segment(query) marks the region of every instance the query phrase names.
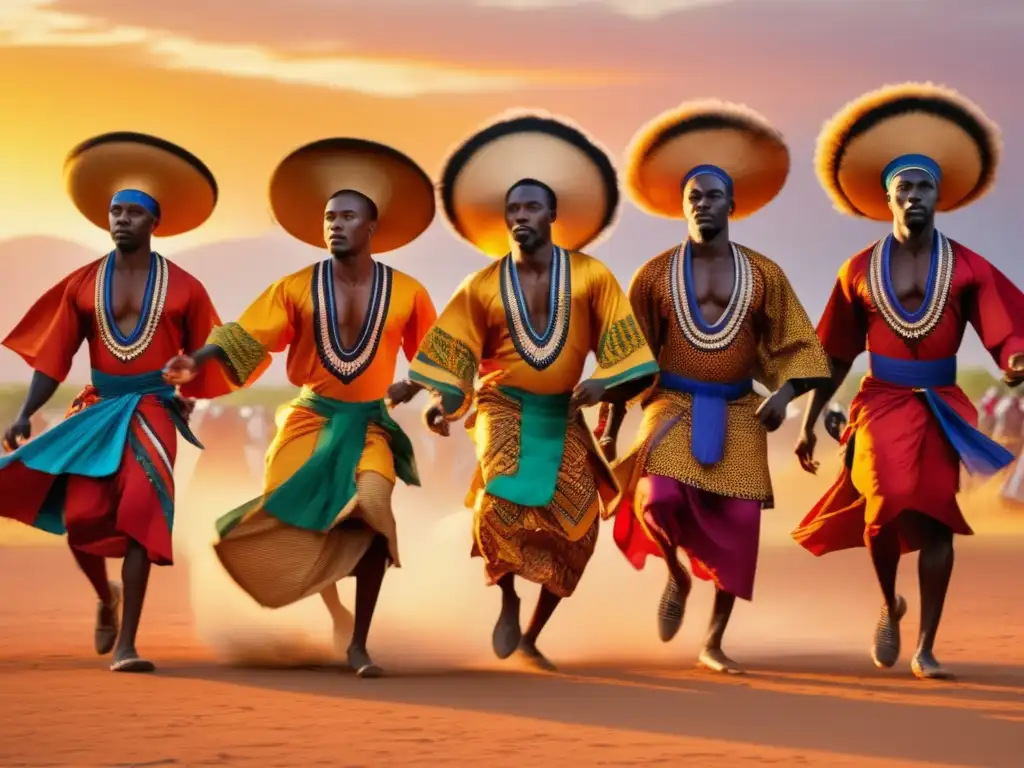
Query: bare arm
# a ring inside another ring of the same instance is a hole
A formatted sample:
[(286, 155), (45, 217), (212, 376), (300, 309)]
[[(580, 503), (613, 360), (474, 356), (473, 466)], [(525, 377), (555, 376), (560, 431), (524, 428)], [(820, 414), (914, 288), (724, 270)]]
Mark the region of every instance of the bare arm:
[(31, 437), (31, 417), (51, 399), (59, 385), (57, 380), (39, 371), (35, 371), (32, 378), (26, 398), (15, 421), (7, 430), (4, 436), (4, 449), (11, 451), (15, 450), (19, 444)]
[(852, 364), (830, 356), (831, 378), (824, 380), (816, 380), (819, 384), (814, 388), (811, 400), (804, 414), (802, 429), (804, 434), (811, 433), (825, 408), (842, 385), (849, 373)]

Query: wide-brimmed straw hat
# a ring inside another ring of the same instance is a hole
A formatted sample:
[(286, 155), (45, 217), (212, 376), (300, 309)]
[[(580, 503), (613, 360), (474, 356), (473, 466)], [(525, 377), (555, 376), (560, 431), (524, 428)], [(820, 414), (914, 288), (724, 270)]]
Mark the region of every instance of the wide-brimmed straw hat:
[(396, 149), (376, 142), (355, 138), (330, 138), (308, 144), (292, 152), (278, 165), (271, 178), (269, 193), (271, 207), (275, 220), (293, 237), (316, 247), (325, 247), (324, 230), (324, 210), (329, 199), (338, 191), (353, 190), (372, 200), (377, 208), (378, 222), (373, 237), (373, 253), (382, 253), (399, 248), (415, 240), (432, 222), (436, 209), (434, 188), (430, 178), (417, 163)]
[(534, 179), (550, 187), (557, 197), (557, 214), (552, 226), (552, 239), (558, 246), (571, 250), (579, 250), (593, 244), (614, 222), (620, 199), (615, 169), (607, 153), (580, 129), (563, 118), (536, 112), (515, 112), (499, 117), (458, 145), (450, 155), (441, 174), (440, 193), (445, 218), (456, 234), (489, 256), (500, 257), (509, 252), (509, 238), (505, 215), (505, 201), (508, 190), (522, 179)]
[(975, 104), (953, 90), (930, 83), (907, 83), (885, 87), (863, 95), (845, 106), (825, 124), (818, 138), (816, 157), (816, 168), (819, 181), (837, 210), (850, 215), (881, 221), (892, 220), (886, 197), (885, 177), (907, 168), (919, 168), (938, 175), (939, 197), (936, 210), (951, 211), (966, 206), (982, 196), (993, 186), (1002, 148), (999, 129)]
[(64, 174), (67, 191), (74, 204), (87, 219), (98, 227), (109, 230), (109, 214), (114, 194), (128, 190), (141, 192), (159, 203), (160, 217), (154, 235), (164, 237), (182, 234), (197, 228), (209, 218), (217, 204), (218, 190), (214, 176), (204, 163), (184, 149), (168, 141), (149, 135), (131, 132), (115, 132), (101, 135), (82, 142), (69, 152), (64, 165)]
[(664, 218), (683, 219), (683, 180), (695, 168), (705, 166), (724, 171), (732, 182), (734, 207), (731, 219), (740, 219), (750, 215), (769, 203), (783, 189), (790, 167), (790, 155), (782, 135), (760, 114), (745, 106), (716, 100), (698, 100), (685, 103), (654, 118), (636, 133), (627, 150), (624, 183), (628, 195), (641, 210)]

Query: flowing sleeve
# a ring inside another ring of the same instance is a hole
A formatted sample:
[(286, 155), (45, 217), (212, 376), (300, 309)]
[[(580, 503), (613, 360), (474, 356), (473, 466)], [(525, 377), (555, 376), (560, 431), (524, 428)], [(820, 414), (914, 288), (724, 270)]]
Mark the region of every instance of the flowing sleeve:
[(660, 309), (661, 305), (656, 295), (657, 286), (654, 278), (655, 270), (646, 265), (636, 272), (629, 286), (628, 299), (634, 316), (654, 358), (658, 360), (664, 339), (664, 321)]
[(969, 321), (978, 334), (982, 343), (1001, 370), (1008, 371), (1012, 357), (1024, 353), (1024, 294), (1000, 271), (980, 255), (961, 249), (957, 257), (968, 259), (976, 282), (974, 295), (970, 301), (967, 314)]
[(437, 312), (427, 290), (422, 285), (418, 284), (413, 303), (413, 310), (409, 317), (404, 330), (402, 342), (404, 354), (409, 362), (413, 361), (424, 339), (437, 320)]
[(762, 375), (761, 380), (771, 391), (776, 390), (788, 381), (797, 382), (816, 379), (827, 379), (830, 375), (830, 367), (827, 355), (806, 312), (781, 268), (765, 259), (760, 264), (765, 284), (764, 301), (760, 318), (760, 332), (758, 348), (758, 360)]
[(33, 369), (59, 382), (64, 382), (69, 372), (75, 355), (85, 338), (87, 326), (77, 301), (78, 292), (85, 274), (85, 270), (79, 270), (69, 276), (45, 293), (29, 310), (20, 322), (3, 341), (3, 345), (17, 354)]
[(856, 295), (854, 284), (854, 259), (850, 259), (841, 268), (828, 303), (817, 326), (817, 335), (827, 355), (850, 365), (866, 349), (867, 325), (864, 309)]
[(609, 388), (658, 373), (658, 367), (635, 315), (630, 302), (612, 273), (605, 265), (595, 259), (590, 261), (590, 291), (593, 349), (596, 356), (598, 367), (592, 378), (602, 381)]
[(410, 365), (410, 378), (440, 395), (444, 410), (450, 420), (461, 418), (472, 404), (475, 380), (482, 356), (487, 320), (478, 292), (478, 274), (467, 278), (459, 287), (425, 335)]
[(206, 343), (218, 346), (224, 353), (230, 374), (238, 385), (247, 386), (255, 382), (271, 364), (271, 355), (285, 350), (293, 338), (297, 308), (290, 291), (291, 282), (288, 277), (272, 285), (247, 308), (237, 322), (231, 322), (213, 329)]
[[(185, 322), (185, 329), (182, 353), (193, 354), (201, 348), (214, 330), (221, 325), (221, 320), (205, 287), (198, 279), (191, 282), (189, 302)], [(189, 398), (208, 399), (227, 394), (237, 388), (236, 384), (221, 366), (209, 365), (201, 369), (195, 379), (179, 388), (181, 395)]]

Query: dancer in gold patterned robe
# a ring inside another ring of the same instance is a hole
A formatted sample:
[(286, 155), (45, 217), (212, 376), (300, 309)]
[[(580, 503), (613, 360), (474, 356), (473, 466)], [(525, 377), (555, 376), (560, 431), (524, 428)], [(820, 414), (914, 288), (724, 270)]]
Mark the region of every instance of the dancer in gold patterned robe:
[[(605, 400), (633, 396), (649, 385), (657, 368), (620, 285), (605, 264), (578, 251), (609, 225), (619, 201), (615, 173), (605, 154), (578, 131), (555, 119), (526, 116), (498, 122), (469, 139), (451, 156), (442, 179), (443, 207), (454, 230), (486, 253), (499, 259), (462, 283), (425, 338), (411, 367), (411, 378), (435, 392), (435, 403), (427, 411), (428, 426), (442, 434), (475, 404), (467, 425), (477, 446), (478, 465), (466, 503), (475, 510), (473, 554), (483, 558), (488, 581), (502, 589), (502, 609), (493, 634), (494, 652), (502, 659), (517, 651), (536, 668), (555, 668), (538, 650), (535, 641), (562, 598), (572, 595), (596, 546), (600, 510), (619, 494), (614, 479), (578, 410)], [(521, 631), (515, 576), (543, 585), (535, 614), (525, 633)], [(593, 376), (579, 384), (588, 353), (595, 352), (598, 366)]]
[[(790, 401), (830, 375), (827, 358), (809, 319), (780, 267), (759, 253), (730, 241), (729, 222), (760, 210), (781, 190), (789, 171), (789, 152), (782, 138), (763, 117), (742, 106), (716, 102), (692, 102), (656, 118), (638, 133), (630, 153), (627, 188), (640, 207), (656, 215), (687, 220), (688, 240), (645, 263), (635, 275), (629, 290), (633, 310), (661, 367), (658, 385), (643, 402), (644, 417), (635, 446), (616, 466), (616, 475), (624, 490), (615, 523), (615, 541), (632, 565), (641, 570), (649, 554), (665, 559), (670, 574), (658, 609), (661, 640), (670, 641), (679, 630), (693, 580), (676, 555), (682, 548), (696, 577), (714, 582), (716, 592), (711, 622), (698, 663), (711, 671), (735, 673), (743, 670), (723, 652), (722, 642), (736, 599), (752, 600), (758, 554), (761, 510), (773, 506), (773, 493), (767, 457), (767, 433), (782, 425)], [(623, 404), (601, 437), (606, 445), (614, 445)], [(755, 379), (773, 391), (764, 401), (752, 390)]]

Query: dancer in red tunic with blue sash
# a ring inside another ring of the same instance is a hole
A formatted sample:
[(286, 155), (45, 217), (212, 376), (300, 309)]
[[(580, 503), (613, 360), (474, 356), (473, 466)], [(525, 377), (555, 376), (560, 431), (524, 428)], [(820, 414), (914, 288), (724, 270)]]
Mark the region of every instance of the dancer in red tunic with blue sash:
[[(69, 191), (77, 207), (92, 223), (110, 229), (116, 248), (108, 255), (71, 273), (35, 303), (2, 344), (21, 356), (35, 371), (21, 414), (5, 434), (5, 449), (14, 451), (0, 458), (0, 515), (55, 534), (65, 534), (76, 560), (99, 596), (94, 645), (101, 656), (113, 651), (112, 672), (149, 672), (155, 667), (136, 653), (135, 641), (151, 564), (171, 565), (176, 431), (201, 448), (187, 426), (187, 407), (161, 376), (167, 358), (199, 348), (220, 320), (202, 283), (149, 248), (152, 234), (177, 235), (201, 225), (214, 210), (217, 186), (207, 167), (186, 151), (152, 136), (118, 133), (93, 138), (71, 151), (65, 167)], [(92, 383), (76, 398), (65, 420), (32, 440), (29, 419), (50, 399), (69, 373), (74, 355), (84, 341), (88, 341)], [(213, 369), (180, 391), (183, 397), (203, 397), (227, 385)], [(105, 558), (124, 558), (123, 627), (120, 619), (122, 587), (107, 580)]]
[(884, 600), (875, 635), (872, 660), (881, 668), (893, 667), (900, 655), (900, 625), (907, 603), (895, 590), (900, 553), (920, 550), (921, 631), (911, 666), (918, 678), (950, 677), (932, 651), (953, 566), (953, 534), (972, 534), (957, 502), (961, 462), (971, 474), (993, 474), (1012, 463), (1013, 455), (978, 431), (976, 410), (957, 384), (957, 353), (968, 322), (1012, 384), (1024, 378), (1024, 295), (987, 260), (936, 230), (934, 212), (957, 210), (982, 196), (992, 186), (1001, 148), (998, 130), (974, 105), (955, 92), (931, 85), (907, 84), (869, 93), (837, 113), (818, 140), (818, 177), (837, 208), (846, 214), (894, 223), (893, 232), (844, 263), (817, 331), (834, 367), (830, 384), (817, 390), (807, 411), (797, 454), (806, 471), (816, 472), (814, 424), (862, 351), (869, 354), (869, 370), (850, 406), (849, 423), (841, 438), (845, 460), (839, 478), (793, 533), (794, 538), (814, 555), (861, 546), (869, 549)]

